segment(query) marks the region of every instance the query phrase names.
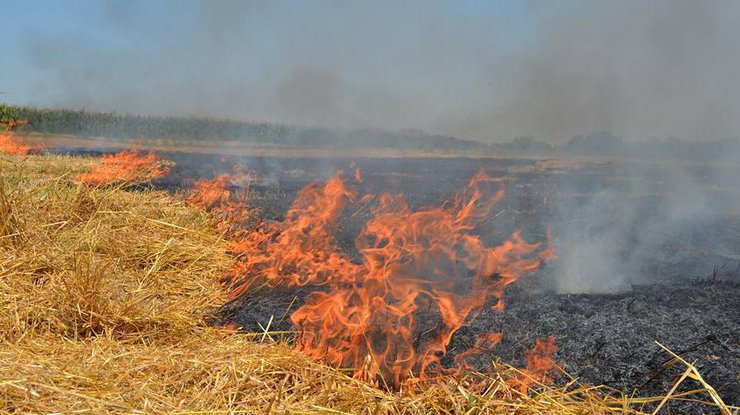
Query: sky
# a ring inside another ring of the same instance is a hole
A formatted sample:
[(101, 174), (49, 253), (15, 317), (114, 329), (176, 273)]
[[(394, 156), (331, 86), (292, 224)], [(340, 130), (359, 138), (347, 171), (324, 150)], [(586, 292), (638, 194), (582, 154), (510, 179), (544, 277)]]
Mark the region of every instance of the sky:
[(100, 0), (1, 0), (3, 34), (0, 38), (0, 91), (7, 92), (0, 100), (14, 104), (162, 115), (197, 115), (253, 121), (350, 128), (417, 129), (487, 142), (501, 142), (529, 135), (555, 144), (575, 135), (607, 130), (631, 139), (675, 137), (696, 140), (740, 138), (740, 2), (672, 0), (635, 1), (444, 1), (426, 0), (384, 1), (294, 0), (290, 1)]

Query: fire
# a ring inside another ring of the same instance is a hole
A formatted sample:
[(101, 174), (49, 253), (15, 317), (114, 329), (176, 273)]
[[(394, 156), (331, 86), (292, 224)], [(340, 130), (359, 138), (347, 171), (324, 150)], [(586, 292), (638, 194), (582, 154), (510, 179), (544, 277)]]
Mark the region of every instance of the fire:
[(296, 286), (309, 285), (323, 285), (342, 278), (341, 272), (360, 272), (360, 266), (353, 263), (337, 249), (334, 239), (334, 232), (337, 226), (337, 219), (343, 207), (356, 197), (355, 192), (346, 187), (340, 176), (334, 176), (323, 185), (313, 184), (302, 189), (286, 216), (285, 222), (271, 224), (263, 229), (256, 229), (232, 241), (231, 250), (242, 255), (242, 259), (231, 272), (232, 297), (237, 297), (246, 291), (254, 282), (265, 280), (274, 285)]
[(557, 366), (554, 360), (554, 354), (557, 352), (558, 348), (554, 343), (554, 337), (551, 336), (546, 339), (537, 339), (535, 346), (527, 355), (527, 370), (533, 373), (537, 373), (542, 374), (550, 372), (556, 368)]
[(155, 153), (140, 154), (134, 151), (124, 151), (111, 155), (103, 155), (101, 164), (92, 167), (90, 172), (77, 175), (76, 182), (94, 185), (100, 185), (118, 182), (126, 182), (135, 183), (142, 182), (164, 176), (169, 172), (170, 168), (163, 162), (159, 160)]
[(217, 213), (223, 219), (225, 224), (229, 226), (235, 223), (239, 223), (246, 220), (251, 211), (244, 200), (232, 200), (233, 193), (232, 188), (245, 179), (245, 175), (238, 173), (232, 174), (225, 174), (218, 176), (211, 180), (204, 179), (196, 182), (190, 195), (187, 200), (189, 204), (199, 208)]
[(0, 152), (8, 154), (19, 155), (25, 155), (29, 154), (33, 147), (20, 143), (13, 138), (11, 134), (4, 133), (0, 133)]
[[(455, 332), (476, 317), (490, 299), (494, 299), (493, 310), (503, 310), (503, 290), (519, 278), (532, 272), (554, 254), (540, 244), (528, 244), (518, 231), (499, 245), (490, 244), (475, 233), (477, 223), (491, 217), (492, 209), (505, 195), (501, 181), (479, 172), (453, 200), (440, 207), (429, 207), (413, 212), (401, 196), (386, 194), (360, 197), (361, 202), (378, 201), (374, 217), (367, 222), (354, 243), (360, 258), (354, 258), (340, 248), (334, 236), (341, 224), (343, 210), (358, 201), (358, 191), (339, 172), (322, 185), (313, 183), (301, 191), (283, 221), (243, 234), (232, 242), (231, 248), (241, 259), (231, 272), (228, 281), (232, 297), (238, 297), (255, 285), (265, 283), (272, 287), (310, 286), (316, 288), (290, 318), (300, 332), (296, 347), (304, 353), (339, 367), (361, 369), (354, 372), (357, 378), (398, 385), (416, 373), (422, 380), (443, 371), (441, 361)], [(479, 347), (493, 347), (502, 337), (494, 332), (481, 338)], [(360, 172), (355, 170), (356, 181), (361, 180)]]
[(191, 195), (187, 200), (191, 205), (204, 209), (204, 210), (219, 209), (230, 202), (232, 192), (231, 187), (235, 181), (235, 177), (229, 174), (224, 174), (211, 180), (202, 179), (196, 182)]
[(520, 389), (523, 393), (527, 392), (533, 383), (548, 383), (552, 381), (550, 374), (559, 368), (555, 361), (554, 356), (558, 349), (554, 341), (554, 337), (551, 336), (545, 339), (537, 339), (534, 347), (526, 354), (526, 369), (523, 370), (522, 376), (512, 380), (512, 384)]
[(356, 182), (361, 183), (363, 182), (363, 179), (361, 171), (359, 167), (356, 162), (352, 161), (349, 166), (353, 169), (354, 174), (354, 178)]

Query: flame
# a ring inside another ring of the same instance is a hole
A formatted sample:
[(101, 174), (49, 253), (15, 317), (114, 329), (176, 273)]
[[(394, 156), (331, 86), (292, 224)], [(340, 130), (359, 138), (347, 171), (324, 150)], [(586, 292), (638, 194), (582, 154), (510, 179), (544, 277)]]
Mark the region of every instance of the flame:
[(77, 175), (76, 182), (94, 185), (100, 185), (118, 182), (131, 182), (133, 183), (142, 182), (164, 176), (169, 172), (170, 168), (160, 161), (155, 153), (140, 154), (134, 151), (124, 151), (110, 155), (103, 155), (101, 164), (92, 167), (90, 172)]
[(343, 207), (356, 197), (355, 192), (347, 187), (338, 174), (328, 180), (323, 186), (314, 183), (301, 190), (283, 222), (272, 224), (264, 229), (257, 229), (231, 241), (230, 249), (237, 254), (244, 254), (230, 274), (231, 280), (231, 297), (235, 298), (244, 293), (255, 281), (266, 280), (274, 285), (282, 284), (287, 286), (318, 285), (328, 284), (334, 280), (340, 280), (345, 272), (359, 273), (361, 266), (352, 263), (335, 245), (334, 236), (339, 214)]
[(536, 383), (543, 384), (550, 383), (552, 380), (550, 374), (560, 368), (553, 357), (558, 349), (553, 336), (547, 338), (543, 339), (537, 339), (534, 347), (526, 354), (526, 369), (522, 370), (521, 375), (509, 382), (520, 389), (522, 393), (527, 393), (532, 384)]
[(557, 366), (554, 360), (554, 354), (557, 352), (558, 348), (554, 343), (554, 337), (551, 336), (545, 339), (538, 339), (533, 349), (529, 351), (526, 357), (527, 361), (527, 370), (533, 373), (546, 373), (550, 372), (557, 367)]
[(223, 223), (229, 228), (246, 220), (251, 212), (245, 200), (232, 200), (233, 193), (232, 188), (245, 179), (245, 175), (237, 172), (233, 174), (223, 174), (211, 180), (204, 179), (196, 182), (187, 201), (190, 204), (201, 209), (211, 211), (218, 215), (223, 219)]
[(20, 143), (13, 138), (11, 134), (4, 133), (0, 133), (0, 152), (8, 154), (19, 155), (25, 155), (29, 154), (33, 147)]
[(363, 177), (361, 171), (359, 167), (355, 161), (350, 162), (350, 166), (353, 170), (353, 172), (354, 178), (357, 183), (362, 183), (363, 181)]
[[(339, 172), (323, 184), (313, 183), (301, 191), (283, 221), (270, 224), (232, 240), (230, 248), (241, 258), (226, 279), (233, 298), (240, 296), (253, 286), (265, 283), (272, 287), (312, 286), (316, 288), (290, 317), (300, 332), (296, 347), (304, 353), (339, 367), (356, 368), (355, 376), (364, 380), (398, 385), (416, 373), (422, 380), (443, 371), (441, 360), (455, 332), (476, 317), (490, 299), (495, 298), (494, 310), (503, 310), (503, 289), (519, 278), (532, 272), (554, 255), (544, 246), (525, 242), (518, 230), (500, 245), (490, 245), (474, 232), (477, 223), (491, 217), (492, 209), (505, 195), (501, 181), (479, 172), (452, 201), (442, 206), (412, 211), (400, 195), (362, 196), (361, 202), (378, 201), (374, 217), (368, 221), (354, 243), (360, 258), (353, 258), (339, 247), (335, 237), (344, 209), (358, 200), (357, 192)], [(492, 346), (501, 340), (500, 333), (483, 336), (478, 347)], [(362, 179), (356, 168), (356, 182)]]
[(231, 188), (234, 184), (237, 178), (229, 174), (223, 174), (211, 180), (204, 179), (196, 182), (190, 197), (187, 200), (190, 204), (205, 210), (219, 209), (228, 204), (231, 198)]

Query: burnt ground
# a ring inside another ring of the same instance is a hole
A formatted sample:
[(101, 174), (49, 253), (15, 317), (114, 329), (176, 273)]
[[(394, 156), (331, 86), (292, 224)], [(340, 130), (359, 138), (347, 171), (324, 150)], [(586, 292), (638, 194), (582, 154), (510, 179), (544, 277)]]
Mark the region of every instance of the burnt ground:
[[(670, 388), (681, 373), (677, 370), (662, 371), (662, 365), (671, 358), (654, 342), (658, 341), (691, 362), (695, 361), (698, 369), (728, 403), (740, 403), (740, 294), (740, 284), (735, 281), (681, 281), (670, 286), (662, 285), (638, 286), (627, 292), (610, 295), (545, 293), (532, 295), (521, 289), (512, 289), (507, 296), (507, 307), (501, 314), (485, 311), (467, 328), (458, 334), (452, 346), (453, 352), (462, 345), (470, 344), (473, 333), (497, 326), (504, 334), (504, 340), (493, 352), (505, 361), (523, 364), (522, 357), (531, 346), (533, 337), (554, 336), (558, 347), (557, 360), (569, 374), (588, 384), (605, 384), (629, 393), (637, 389), (642, 394), (662, 394)], [(484, 366), (490, 356), (479, 356), (478, 366)]]
[[(636, 286), (631, 290), (617, 294), (577, 294), (533, 293), (525, 287), (513, 287), (505, 294), (506, 308), (500, 313), (485, 309), (470, 325), (462, 328), (454, 336), (445, 362), (450, 363), (456, 354), (471, 347), (479, 334), (493, 331), (505, 333), (502, 342), (492, 350), (475, 355), (468, 361), (482, 371), (495, 359), (523, 367), (525, 354), (533, 346), (535, 339), (554, 336), (558, 348), (556, 359), (566, 372), (584, 384), (604, 384), (630, 394), (635, 391), (642, 396), (661, 395), (671, 388), (682, 371), (677, 367), (666, 370), (663, 365), (671, 359), (654, 341), (658, 341), (690, 362), (694, 362), (702, 375), (719, 393), (726, 403), (736, 405), (740, 402), (740, 282), (725, 280), (692, 280), (669, 285)], [(226, 316), (247, 331), (260, 331), (273, 316), (272, 330), (295, 330), (287, 318), (280, 320), (289, 308), (296, 309), (310, 290), (304, 288), (298, 290), (251, 293), (226, 307)], [(703, 406), (671, 404), (666, 413), (702, 413)]]
[[(729, 405), (740, 405), (740, 187), (736, 185), (737, 168), (601, 161), (507, 160), (454, 158), (432, 159), (355, 159), (363, 170), (364, 182), (358, 186), (359, 193), (402, 193), (412, 208), (443, 203), (481, 167), (491, 176), (505, 178), (508, 195), (501, 207), (505, 213), (478, 230), (490, 244), (520, 227), (528, 240), (544, 240), (548, 229), (553, 233), (553, 248), (560, 257), (530, 278), (515, 282), (505, 294), (506, 309), (499, 314), (486, 309), (453, 337), (448, 358), (469, 347), (478, 333), (504, 332), (503, 342), (492, 351), (477, 355), (473, 361), (482, 370), (495, 358), (520, 366), (536, 339), (553, 335), (559, 348), (556, 357), (565, 370), (585, 384), (605, 384), (629, 393), (637, 389), (641, 395), (660, 394), (668, 390), (680, 371), (660, 369), (670, 357), (655, 344), (657, 340), (696, 365)], [(155, 185), (173, 190), (185, 189), (193, 178), (208, 178), (230, 170), (229, 165), (246, 164), (255, 177), (249, 187), (250, 203), (259, 209), (264, 220), (281, 220), (299, 189), (312, 180), (323, 180), (339, 168), (348, 170), (351, 160), (254, 157), (221, 159), (213, 156), (176, 153), (162, 155), (177, 162), (172, 174)], [(289, 318), (276, 325), (295, 297), (294, 310), (311, 290), (305, 288), (296, 290), (265, 290), (247, 295), (226, 307), (224, 316), (250, 331), (258, 331), (274, 315), (273, 330), (292, 329)], [(357, 210), (349, 212), (353, 220), (342, 221), (337, 239), (341, 247), (352, 255), (353, 241), (367, 215)], [(712, 413), (691, 403), (670, 408), (667, 413)]]

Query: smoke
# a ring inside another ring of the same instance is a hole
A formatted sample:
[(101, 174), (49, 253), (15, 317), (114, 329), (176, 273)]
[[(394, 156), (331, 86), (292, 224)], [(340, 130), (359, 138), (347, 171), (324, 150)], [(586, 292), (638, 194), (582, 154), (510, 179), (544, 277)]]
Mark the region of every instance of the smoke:
[[(528, 135), (555, 145), (577, 134), (608, 130), (633, 142), (651, 138), (681, 137), (691, 140), (737, 139), (740, 128), (740, 2), (728, 1), (659, 0), (527, 2), (374, 1), (368, 2), (220, 1), (176, 1), (65, 2), (57, 19), (27, 17), (23, 25), (6, 29), (17, 45), (14, 100), (23, 104), (81, 107), (96, 110), (173, 115), (196, 115), (318, 126), (414, 129), (489, 142), (501, 142)], [(612, 292), (665, 275), (703, 275), (709, 267), (738, 258), (740, 233), (736, 226), (740, 201), (737, 168), (723, 167), (708, 171), (676, 165), (668, 167), (630, 166), (603, 174), (621, 181), (584, 190), (582, 180), (564, 177), (559, 185), (556, 216), (552, 226), (559, 260), (556, 266), (556, 288), (568, 292)], [(716, 163), (737, 166), (740, 154), (724, 154)]]
[(737, 137), (738, 127), (736, 99), (740, 84), (731, 68), (740, 62), (740, 49), (734, 40), (738, 33), (740, 4), (727, 2), (656, 1), (598, 2), (581, 3), (576, 7), (554, 7), (551, 12), (543, 14), (537, 25), (539, 33), (529, 48), (508, 67), (510, 86), (502, 88), (493, 106), (481, 107), (458, 121), (458, 125), (481, 126), (480, 131), (473, 130), (468, 135), (481, 137), (486, 135), (489, 128), (498, 128), (508, 136), (514, 132), (550, 139), (564, 139), (580, 132), (609, 131), (634, 139), (675, 136), (696, 139)]
[[(740, 254), (740, 189), (735, 183), (740, 171), (740, 151), (721, 157), (735, 162), (728, 164), (716, 159), (714, 166), (662, 165), (626, 165), (609, 172), (609, 166), (593, 167), (596, 171), (607, 171), (607, 177), (619, 183), (605, 187), (597, 179), (565, 178), (559, 185), (556, 219), (553, 223), (553, 233), (559, 258), (555, 265), (553, 280), (558, 291), (573, 293), (606, 293), (623, 291), (640, 284), (674, 282), (678, 279), (695, 278), (703, 279), (712, 276), (714, 266), (725, 270), (716, 277), (739, 279)], [(603, 187), (590, 193), (587, 187)]]
[(56, 22), (29, 17), (13, 31), (22, 75), (13, 89), (13, 99), (22, 103), (141, 113), (212, 116), (251, 120), (345, 127), (420, 128), (427, 131), (490, 142), (507, 141), (516, 136), (533, 136), (549, 142), (560, 142), (580, 133), (607, 130), (632, 139), (673, 136), (697, 139), (736, 138), (739, 126), (740, 90), (736, 69), (740, 64), (740, 3), (730, 1), (700, 2), (681, 0), (602, 2), (529, 2), (455, 4), (447, 2), (292, 2), (236, 1), (214, 2), (188, 1), (147, 1), (69, 2)]

